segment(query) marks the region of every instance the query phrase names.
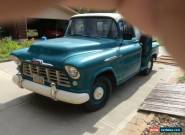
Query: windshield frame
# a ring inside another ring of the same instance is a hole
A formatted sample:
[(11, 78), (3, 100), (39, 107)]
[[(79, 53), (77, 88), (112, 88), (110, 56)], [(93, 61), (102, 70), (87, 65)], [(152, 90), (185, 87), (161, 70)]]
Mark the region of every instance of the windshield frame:
[(70, 23), (71, 23), (73, 19), (79, 19), (83, 18), (81, 19), (88, 18), (86, 19), (91, 18), (96, 18), (94, 19), (98, 18), (103, 19), (108, 19), (112, 20), (112, 21), (116, 27), (117, 33), (118, 33), (116, 38), (111, 38), (107, 36), (108, 37), (100, 37), (96, 36), (98, 37), (93, 37), (86, 35), (79, 35), (79, 37), (83, 37), (96, 38), (102, 38), (115, 39), (119, 39), (120, 37), (120, 30), (118, 24), (115, 19), (111, 18), (113, 17), (98, 16), (82, 16), (80, 17), (72, 17), (69, 22), (67, 29), (66, 28), (65, 35), (63, 36), (68, 37), (74, 37), (69, 35), (68, 36), (68, 31), (70, 27)]

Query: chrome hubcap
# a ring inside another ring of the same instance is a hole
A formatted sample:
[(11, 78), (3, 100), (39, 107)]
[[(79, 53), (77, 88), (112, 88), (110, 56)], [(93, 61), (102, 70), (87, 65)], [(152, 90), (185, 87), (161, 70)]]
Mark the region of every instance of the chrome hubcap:
[(102, 98), (104, 94), (104, 89), (101, 87), (97, 87), (94, 92), (94, 98), (95, 100), (99, 100), (102, 99)]

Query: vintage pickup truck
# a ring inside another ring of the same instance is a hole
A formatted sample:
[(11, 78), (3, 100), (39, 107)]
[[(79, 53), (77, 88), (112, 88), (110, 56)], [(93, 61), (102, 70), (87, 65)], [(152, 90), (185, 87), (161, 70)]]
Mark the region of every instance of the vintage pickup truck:
[(13, 80), (19, 87), (24, 88), (44, 96), (49, 97), (57, 101), (61, 101), (73, 104), (83, 104), (87, 110), (94, 111), (101, 108), (105, 105), (109, 98), (113, 89), (135, 75), (139, 73), (147, 75), (152, 71), (153, 63), (153, 59), (157, 59), (159, 43), (155, 41), (147, 42), (141, 42), (139, 39), (138, 32), (130, 25), (123, 18), (119, 13), (89, 13), (87, 14), (82, 14), (76, 15), (71, 18), (66, 32), (64, 38), (59, 38), (35, 42), (30, 48), (22, 49), (12, 52), (12, 59), (18, 64), (18, 73), (13, 78)]

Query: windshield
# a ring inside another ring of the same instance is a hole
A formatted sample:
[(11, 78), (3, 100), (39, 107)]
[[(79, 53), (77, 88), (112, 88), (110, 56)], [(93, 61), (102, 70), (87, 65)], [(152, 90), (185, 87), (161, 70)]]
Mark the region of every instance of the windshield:
[(70, 21), (69, 26), (66, 32), (65, 36), (84, 36), (88, 37), (105, 38), (109, 38), (114, 39), (118, 37), (118, 32), (116, 24), (113, 20), (114, 19), (108, 18), (100, 18), (90, 17), (86, 17), (84, 18), (74, 18)]

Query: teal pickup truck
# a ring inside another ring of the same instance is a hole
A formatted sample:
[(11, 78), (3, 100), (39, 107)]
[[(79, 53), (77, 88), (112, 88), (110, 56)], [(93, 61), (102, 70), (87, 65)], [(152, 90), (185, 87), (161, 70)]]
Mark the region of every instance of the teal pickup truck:
[(13, 78), (13, 80), (19, 87), (24, 88), (44, 96), (49, 97), (57, 101), (61, 101), (73, 104), (82, 104), (90, 111), (94, 111), (103, 107), (108, 100), (114, 88), (139, 73), (147, 75), (152, 71), (153, 64), (153, 60), (157, 58), (159, 45), (157, 42), (149, 38), (144, 38), (140, 40), (138, 32), (135, 28), (128, 24), (120, 14), (116, 13), (90, 13), (86, 14), (82, 14), (76, 15), (71, 18), (66, 32), (64, 37), (48, 40), (44, 40), (36, 42), (29, 48), (22, 49), (12, 52), (12, 59), (18, 64), (18, 73)]

